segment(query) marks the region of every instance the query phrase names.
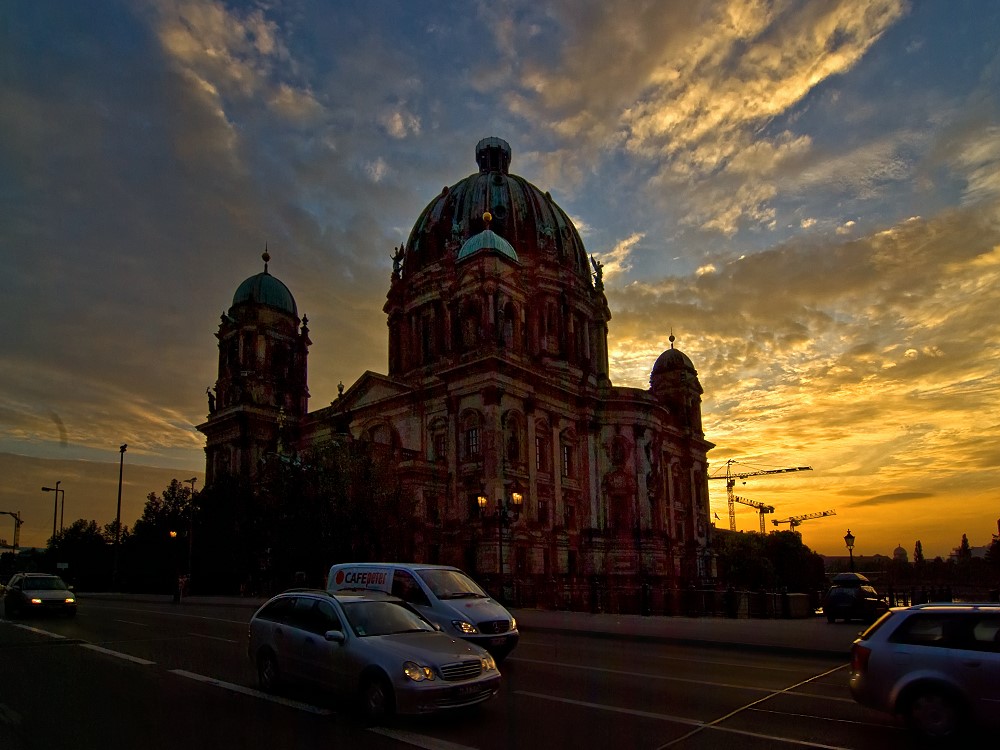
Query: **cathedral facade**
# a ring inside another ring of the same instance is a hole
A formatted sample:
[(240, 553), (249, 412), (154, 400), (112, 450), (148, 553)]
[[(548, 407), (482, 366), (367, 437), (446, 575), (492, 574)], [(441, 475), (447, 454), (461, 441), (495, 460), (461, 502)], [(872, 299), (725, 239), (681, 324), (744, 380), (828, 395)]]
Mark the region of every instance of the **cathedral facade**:
[(701, 425), (701, 386), (691, 360), (672, 345), (652, 365), (648, 390), (611, 385), (606, 338), (611, 314), (604, 291), (601, 264), (588, 255), (573, 222), (549, 195), (510, 171), (511, 149), (503, 139), (486, 137), (476, 147), (477, 172), (442, 190), (423, 210), (404, 244), (395, 249), (387, 300), (388, 372), (366, 372), (329, 406), (309, 412), (307, 377), (308, 329), (288, 288), (266, 270), (242, 282), (219, 326), (219, 373), (206, 422), (198, 427), (206, 436), (206, 483), (226, 474), (251, 482), (261, 460), (285, 441), (300, 449), (343, 438), (381, 444), (392, 456), (398, 478), (415, 505), (414, 552), (417, 561), (455, 564), (519, 603), (583, 607), (615, 592), (631, 603), (713, 577), (707, 478), (707, 442)]

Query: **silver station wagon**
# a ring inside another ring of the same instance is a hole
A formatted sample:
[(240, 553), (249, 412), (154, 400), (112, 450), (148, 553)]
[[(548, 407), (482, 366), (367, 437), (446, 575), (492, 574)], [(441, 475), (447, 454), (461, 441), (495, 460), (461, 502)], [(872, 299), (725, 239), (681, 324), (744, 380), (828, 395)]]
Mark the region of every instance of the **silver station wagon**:
[(476, 705), (496, 696), (501, 678), (494, 658), (482, 648), (445, 634), (399, 598), (375, 591), (332, 593), (316, 590), (291, 590), (273, 597), (254, 614), (249, 625), (248, 655), (256, 668), (261, 689), (274, 693), (284, 681), (308, 683), (328, 690), (348, 702), (347, 713), (355, 712), (368, 723), (380, 721), (395, 713), (421, 714)]
[(949, 746), (959, 746), (961, 734), (975, 729), (1000, 726), (1000, 604), (929, 604), (892, 609), (864, 632), (853, 644), (849, 685), (853, 696), (860, 704), (885, 712), (901, 716), (920, 738)]

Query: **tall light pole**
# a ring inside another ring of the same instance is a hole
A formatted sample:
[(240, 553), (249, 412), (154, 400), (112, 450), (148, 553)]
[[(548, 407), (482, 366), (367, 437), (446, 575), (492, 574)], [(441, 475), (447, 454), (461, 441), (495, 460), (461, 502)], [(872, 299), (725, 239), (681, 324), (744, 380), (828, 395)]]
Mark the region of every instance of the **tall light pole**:
[[(42, 487), (41, 490), (45, 492), (55, 492), (54, 501), (53, 528), (52, 537), (53, 541), (56, 535), (56, 524), (58, 515), (60, 495), (59, 493), (63, 493), (64, 498), (64, 491), (59, 488), (61, 480), (56, 482), (55, 487)], [(60, 522), (59, 530), (62, 530), (62, 526)]]
[(195, 484), (198, 477), (193, 477), (183, 482), (191, 484), (191, 488), (188, 503), (188, 555), (187, 574), (189, 581), (189, 586), (192, 573), (193, 549), (193, 514), (194, 510), (193, 501), (195, 493)]
[(488, 511), (488, 498), (484, 495), (478, 495), (477, 501), (481, 514), (485, 517), (490, 516), (496, 521), (498, 530), (498, 565), (500, 577), (500, 593), (499, 598), (503, 601), (505, 579), (503, 561), (503, 529), (509, 527), (518, 520), (523, 501), (523, 495), (515, 490), (511, 495), (511, 501), (506, 503), (499, 499), (496, 502), (496, 506), (492, 513)]
[(855, 542), (855, 536), (851, 532), (849, 528), (844, 538), (850, 557), (850, 569), (853, 573), (855, 569), (853, 557), (853, 550)]
[(118, 566), (120, 546), (120, 526), (121, 504), (124, 455), (127, 449), (127, 444), (120, 445), (120, 466), (116, 517), (115, 532), (115, 544), (113, 568), (112, 583), (113, 587), (117, 585)]

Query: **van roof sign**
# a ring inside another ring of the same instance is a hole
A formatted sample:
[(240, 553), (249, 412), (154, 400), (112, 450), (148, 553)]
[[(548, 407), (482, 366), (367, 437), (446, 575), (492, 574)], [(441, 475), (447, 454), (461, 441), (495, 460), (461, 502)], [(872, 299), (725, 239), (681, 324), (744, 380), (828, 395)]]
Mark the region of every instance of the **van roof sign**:
[(374, 589), (389, 592), (392, 586), (393, 567), (380, 567), (351, 566), (338, 569), (329, 584), (328, 589), (332, 590), (353, 589)]

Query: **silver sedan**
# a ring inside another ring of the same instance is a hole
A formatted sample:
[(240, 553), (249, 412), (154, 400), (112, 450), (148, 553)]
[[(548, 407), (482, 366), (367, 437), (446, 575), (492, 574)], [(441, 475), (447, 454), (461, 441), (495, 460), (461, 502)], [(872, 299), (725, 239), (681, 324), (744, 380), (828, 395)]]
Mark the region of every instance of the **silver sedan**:
[(348, 709), (368, 722), (380, 721), (393, 713), (422, 714), (479, 704), (497, 695), (501, 675), (492, 656), (482, 648), (444, 634), (401, 599), (376, 592), (356, 592), (333, 594), (317, 590), (291, 590), (273, 597), (256, 612), (250, 621), (248, 654), (256, 668), (261, 689), (275, 692), (285, 680), (312, 684), (331, 691), (348, 702)]

